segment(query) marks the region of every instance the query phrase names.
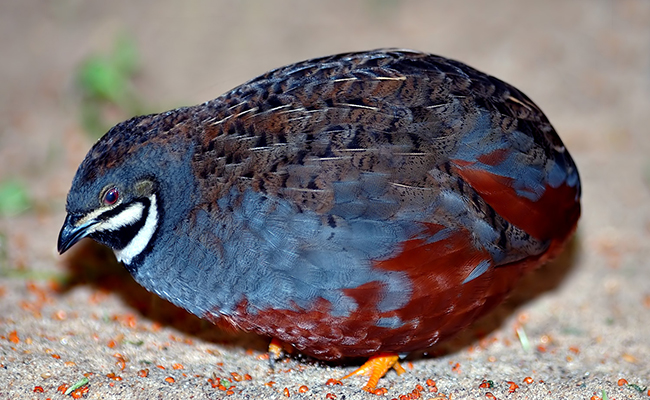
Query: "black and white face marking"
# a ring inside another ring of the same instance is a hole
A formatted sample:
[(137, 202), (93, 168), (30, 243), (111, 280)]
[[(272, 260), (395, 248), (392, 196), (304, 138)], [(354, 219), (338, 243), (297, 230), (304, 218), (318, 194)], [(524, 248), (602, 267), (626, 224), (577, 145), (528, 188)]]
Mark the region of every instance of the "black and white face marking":
[(127, 266), (131, 265), (138, 256), (142, 255), (153, 238), (159, 223), (159, 209), (155, 193), (148, 196), (124, 205), (121, 200), (112, 205), (98, 209), (75, 221), (75, 217), (69, 214), (59, 237), (59, 252), (63, 253), (75, 243), (84, 237), (88, 236), (112, 248), (118, 260)]
[(144, 213), (146, 212), (146, 219), (144, 219), (144, 223), (131, 238), (123, 248), (119, 249), (113, 249), (118, 261), (122, 262), (126, 265), (130, 265), (134, 259), (142, 253), (148, 245), (152, 239), (159, 223), (156, 196), (153, 194), (147, 198), (150, 200), (148, 206), (140, 202), (134, 203), (129, 206), (123, 211), (105, 222), (109, 224), (107, 229), (114, 231), (126, 230), (142, 221)]

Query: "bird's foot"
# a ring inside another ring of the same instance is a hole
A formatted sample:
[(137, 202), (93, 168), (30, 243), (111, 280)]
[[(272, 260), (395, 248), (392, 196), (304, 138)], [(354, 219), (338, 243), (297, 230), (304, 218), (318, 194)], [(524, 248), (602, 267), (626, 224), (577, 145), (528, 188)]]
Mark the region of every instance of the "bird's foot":
[(371, 357), (369, 360), (356, 370), (341, 379), (346, 379), (353, 376), (360, 375), (369, 377), (367, 384), (362, 389), (369, 392), (374, 393), (377, 383), (387, 372), (391, 368), (395, 369), (398, 375), (400, 375), (405, 372), (404, 368), (399, 364), (398, 360), (399, 356), (391, 353), (384, 353)]
[(271, 369), (274, 369), (276, 362), (280, 361), (284, 357), (293, 353), (293, 348), (290, 346), (273, 337), (268, 347), (269, 361), (269, 365)]

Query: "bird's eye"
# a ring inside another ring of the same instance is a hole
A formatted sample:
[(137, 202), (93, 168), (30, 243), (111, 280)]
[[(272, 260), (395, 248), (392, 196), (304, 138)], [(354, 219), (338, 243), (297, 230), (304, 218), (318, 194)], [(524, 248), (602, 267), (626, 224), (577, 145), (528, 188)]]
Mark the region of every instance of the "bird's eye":
[(119, 193), (117, 189), (118, 188), (110, 188), (104, 195), (103, 200), (104, 204), (108, 205), (112, 205), (116, 203), (119, 197)]

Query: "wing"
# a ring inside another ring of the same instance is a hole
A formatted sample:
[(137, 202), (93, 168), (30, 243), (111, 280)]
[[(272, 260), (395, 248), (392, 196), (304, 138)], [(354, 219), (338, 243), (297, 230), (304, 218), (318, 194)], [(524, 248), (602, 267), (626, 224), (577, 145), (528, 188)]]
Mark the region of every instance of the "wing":
[[(383, 219), (407, 218), (454, 227), (460, 224), (474, 232), (485, 231), (484, 237), (476, 237), (487, 247), (501, 247), (503, 264), (544, 250), (553, 238), (568, 236), (579, 215), (579, 178), (574, 162), (545, 116), (533, 102), (512, 86), (458, 62), (423, 53), (393, 50), (378, 50), (370, 52), (345, 54), (302, 62), (272, 71), (245, 84), (203, 107), (199, 116), (206, 133), (202, 136), (204, 149), (212, 155), (194, 168), (198, 171), (215, 171), (203, 179), (203, 184), (219, 198), (233, 186), (252, 187), (258, 192), (287, 199), (305, 209), (349, 219), (356, 218)], [(498, 236), (482, 228), (490, 225)]]

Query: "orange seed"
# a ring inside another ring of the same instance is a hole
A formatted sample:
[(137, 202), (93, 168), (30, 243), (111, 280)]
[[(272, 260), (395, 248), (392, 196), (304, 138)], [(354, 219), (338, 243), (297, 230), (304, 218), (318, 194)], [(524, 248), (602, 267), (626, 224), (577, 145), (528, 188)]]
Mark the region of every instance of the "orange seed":
[(8, 336), (8, 340), (13, 343), (16, 344), (20, 342), (20, 340), (16, 330), (12, 331), (11, 331)]
[(508, 381), (506, 382), (509, 386), (509, 393), (514, 393), (519, 386), (514, 382), (512, 381)]
[(231, 375), (234, 381), (239, 382), (243, 380), (242, 376), (235, 372), (231, 372)]

